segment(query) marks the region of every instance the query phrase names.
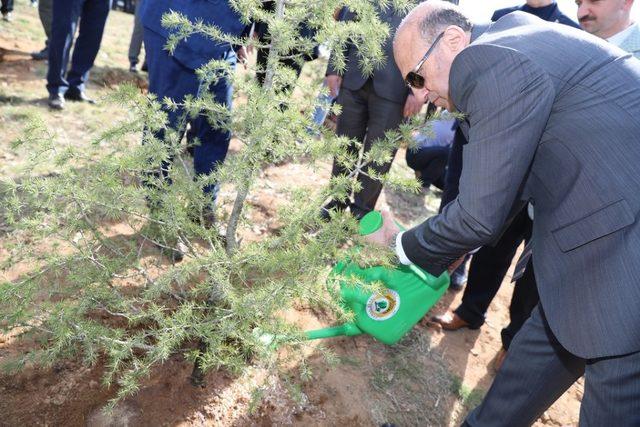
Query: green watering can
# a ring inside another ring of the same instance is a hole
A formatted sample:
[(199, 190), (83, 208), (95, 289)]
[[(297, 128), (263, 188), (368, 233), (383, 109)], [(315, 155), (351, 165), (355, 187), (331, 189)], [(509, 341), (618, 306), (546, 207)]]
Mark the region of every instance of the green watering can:
[[(342, 336), (352, 336), (365, 333), (388, 345), (395, 344), (419, 321), (447, 290), (450, 280), (447, 272), (442, 273), (439, 277), (435, 277), (414, 265), (400, 265), (392, 269), (379, 266), (363, 268), (346, 260), (338, 263), (333, 269), (331, 275), (335, 277), (340, 276), (340, 300), (344, 308), (355, 313), (354, 321), (338, 326), (309, 331), (305, 333), (308, 339), (315, 339)], [(374, 211), (364, 216), (360, 222), (359, 232), (362, 236), (376, 232), (382, 225), (383, 218), (380, 212)], [(357, 276), (363, 282), (381, 281), (386, 287), (383, 291), (373, 293), (349, 282), (349, 276)]]

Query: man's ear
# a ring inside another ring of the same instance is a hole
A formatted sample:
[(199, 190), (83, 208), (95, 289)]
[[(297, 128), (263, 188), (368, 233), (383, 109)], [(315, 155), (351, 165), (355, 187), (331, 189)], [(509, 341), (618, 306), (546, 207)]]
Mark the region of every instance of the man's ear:
[(630, 11), (633, 5), (634, 1), (635, 0), (625, 0), (624, 4), (624, 8), (626, 11)]
[(458, 53), (468, 45), (468, 36), (463, 29), (458, 26), (454, 25), (450, 25), (445, 29), (442, 42), (447, 45), (450, 51), (454, 53)]

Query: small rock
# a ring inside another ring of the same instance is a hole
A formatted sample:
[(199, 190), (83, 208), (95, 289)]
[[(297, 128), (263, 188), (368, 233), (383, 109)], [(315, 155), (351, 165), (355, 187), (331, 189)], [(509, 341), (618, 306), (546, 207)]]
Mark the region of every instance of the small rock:
[(89, 383), (89, 387), (92, 389), (94, 389), (98, 387), (99, 385), (100, 384), (96, 381), (95, 380), (91, 380)]

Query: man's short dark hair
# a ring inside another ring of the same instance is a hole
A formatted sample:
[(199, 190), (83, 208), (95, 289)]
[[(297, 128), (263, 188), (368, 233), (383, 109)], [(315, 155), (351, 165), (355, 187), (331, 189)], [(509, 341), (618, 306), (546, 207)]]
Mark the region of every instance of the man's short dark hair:
[(446, 6), (435, 8), (432, 12), (427, 14), (420, 23), (420, 32), (423, 38), (428, 41), (431, 41), (448, 26), (453, 25), (460, 27), (463, 31), (467, 32), (471, 31), (473, 25), (469, 19), (461, 11), (458, 7), (451, 5), (451, 7)]

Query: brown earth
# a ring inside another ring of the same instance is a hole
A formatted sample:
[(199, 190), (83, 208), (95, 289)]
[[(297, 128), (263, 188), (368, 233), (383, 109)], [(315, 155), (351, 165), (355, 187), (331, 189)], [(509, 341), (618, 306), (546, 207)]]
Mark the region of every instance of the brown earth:
[[(459, 425), (467, 412), (476, 405), (489, 387), (494, 375), (492, 366), (500, 345), (500, 329), (508, 323), (508, 306), (512, 290), (509, 274), (487, 315), (487, 323), (480, 330), (445, 333), (432, 328), (424, 321), (396, 346), (385, 346), (365, 336), (329, 340), (322, 343), (338, 356), (338, 363), (328, 364), (313, 342), (308, 348), (313, 375), (310, 380), (299, 379), (296, 368), (274, 375), (254, 366), (238, 377), (220, 371), (208, 374), (205, 387), (194, 387), (187, 380), (193, 366), (176, 355), (154, 370), (136, 395), (119, 404), (112, 413), (106, 414), (101, 410), (115, 392), (101, 384), (102, 364), (87, 369), (78, 361), (62, 362), (50, 368), (27, 367), (17, 374), (0, 374), (0, 426), (58, 426), (254, 425), (369, 426), (392, 422), (399, 426), (440, 426)], [(35, 112), (42, 114), (63, 143), (87, 143), (92, 133), (113, 122), (119, 113), (115, 107), (72, 105), (63, 113), (51, 113), (46, 110), (44, 82), (45, 64), (31, 61), (27, 53), (41, 47), (43, 37), (35, 11), (24, 4), (18, 3), (13, 24), (0, 23), (0, 168), (2, 177), (16, 177), (25, 154), (10, 149), (10, 143), (22, 130), (25, 117)], [(303, 163), (292, 163), (271, 167), (264, 172), (263, 182), (249, 199), (254, 226), (247, 233), (256, 238), (273, 230), (272, 217), (286, 187), (293, 182), (313, 189), (317, 181), (328, 179), (329, 160), (318, 171)], [(113, 86), (125, 80), (133, 81), (144, 88), (144, 78), (127, 73), (126, 51), (133, 17), (114, 11), (109, 19), (101, 53), (98, 58), (89, 89), (93, 95), (101, 97)], [(388, 207), (406, 226), (415, 223), (435, 213), (438, 198), (431, 194), (414, 195), (384, 190), (378, 207)], [(581, 380), (559, 399), (535, 425), (540, 426), (577, 425), (583, 386)], [(29, 350), (36, 343), (18, 339), (20, 330), (0, 336), (0, 361)], [(303, 328), (315, 328), (327, 324), (324, 315), (302, 307), (286, 315)], [(461, 295), (448, 292), (431, 312), (438, 313), (459, 303)], [(17, 264), (4, 274), (4, 279), (13, 280), (31, 267)], [(404, 151), (399, 151), (394, 168), (397, 173), (409, 174), (404, 162)], [(232, 196), (232, 189), (223, 187), (222, 198)], [(5, 260), (4, 244), (0, 240), (0, 259)], [(0, 236), (7, 237), (0, 224)]]

